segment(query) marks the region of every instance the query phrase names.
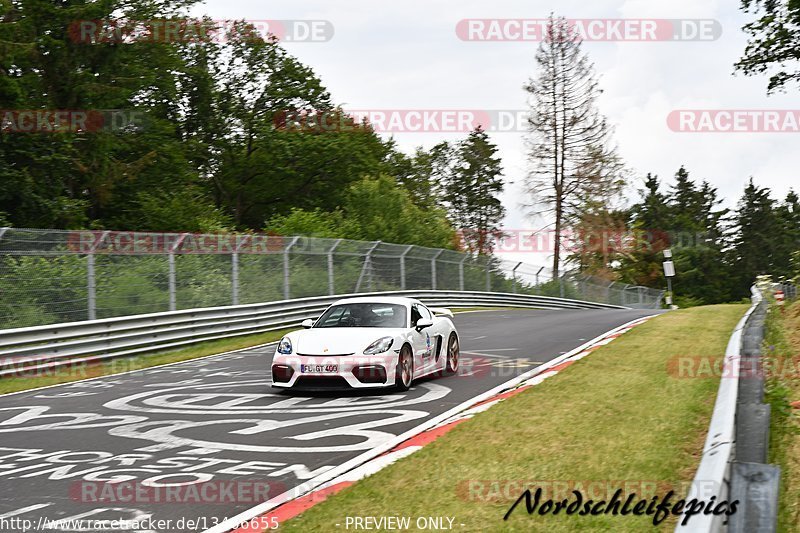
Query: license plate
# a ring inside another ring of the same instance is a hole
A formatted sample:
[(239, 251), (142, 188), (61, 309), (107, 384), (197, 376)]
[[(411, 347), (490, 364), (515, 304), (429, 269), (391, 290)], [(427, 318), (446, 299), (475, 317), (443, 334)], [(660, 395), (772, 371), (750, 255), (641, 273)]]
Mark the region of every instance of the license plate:
[(338, 373), (339, 369), (339, 365), (301, 365), (301, 373), (318, 373), (316, 374), (325, 373)]

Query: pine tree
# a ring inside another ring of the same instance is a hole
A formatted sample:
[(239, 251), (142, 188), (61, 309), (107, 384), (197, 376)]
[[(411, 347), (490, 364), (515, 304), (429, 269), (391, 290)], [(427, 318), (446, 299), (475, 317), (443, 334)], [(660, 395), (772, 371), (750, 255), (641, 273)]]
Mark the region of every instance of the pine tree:
[(772, 275), (775, 264), (776, 239), (780, 226), (775, 210), (775, 202), (771, 197), (770, 189), (757, 187), (751, 178), (738, 204), (735, 216), (735, 236), (730, 260), (735, 273), (733, 284), (734, 296), (745, 297), (749, 295), (749, 288), (757, 276), (764, 274)]
[(490, 254), (493, 249), (494, 241), (501, 233), (499, 225), (505, 213), (505, 209), (498, 197), (503, 190), (502, 168), (500, 158), (496, 155), (498, 150), (480, 126), (469, 134), (467, 138), (456, 145), (452, 153), (452, 164), (444, 164), (444, 197), (447, 203), (451, 219), (463, 233), (464, 243), (468, 251), (483, 254)]

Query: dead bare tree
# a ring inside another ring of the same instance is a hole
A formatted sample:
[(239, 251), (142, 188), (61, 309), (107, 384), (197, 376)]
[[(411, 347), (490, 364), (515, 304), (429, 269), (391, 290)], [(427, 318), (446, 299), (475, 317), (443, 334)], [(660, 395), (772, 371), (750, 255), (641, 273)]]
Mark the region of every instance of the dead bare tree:
[(611, 131), (604, 117), (597, 110), (596, 101), (601, 92), (593, 65), (581, 47), (582, 42), (569, 22), (563, 18), (551, 16), (543, 39), (535, 56), (538, 72), (524, 87), (529, 94), (531, 113), (528, 119), (530, 136), (528, 158), (532, 167), (525, 183), (532, 200), (530, 204), (536, 214), (549, 214), (554, 220), (554, 244), (553, 267), (554, 277), (560, 272), (562, 237), (570, 218), (579, 213), (585, 198), (605, 197), (621, 188), (620, 159), (610, 141)]

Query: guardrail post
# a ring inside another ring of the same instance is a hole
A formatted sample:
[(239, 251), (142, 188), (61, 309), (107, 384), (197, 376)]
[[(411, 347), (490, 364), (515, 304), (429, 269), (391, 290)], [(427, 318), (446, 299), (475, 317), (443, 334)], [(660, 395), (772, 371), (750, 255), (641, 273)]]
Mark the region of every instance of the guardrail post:
[(459, 263), (459, 283), (460, 291), (464, 292), (465, 288), (464, 269), (464, 265), (465, 261), (470, 257), (465, 254), (463, 258)]
[(342, 238), (336, 240), (336, 241), (327, 253), (328, 282), (329, 290), (329, 295), (334, 295), (335, 293), (334, 265), (333, 254), (335, 250), (342, 241)]
[(400, 256), (400, 282), (401, 290), (406, 290), (406, 273), (405, 256), (413, 249), (414, 245), (409, 245)]
[(290, 271), (289, 254), (291, 249), (296, 243), (299, 238), (298, 236), (294, 236), (289, 245), (284, 249), (283, 258), (283, 285), (284, 299), (286, 300), (290, 299)]
[(431, 277), (432, 281), (431, 286), (432, 290), (437, 290), (437, 278), (436, 259), (442, 254), (444, 250), (439, 250), (434, 256), (431, 261)]
[(517, 285), (516, 272), (519, 267), (524, 263), (522, 262), (518, 262), (516, 266), (512, 269), (512, 292), (516, 294), (517, 292)]

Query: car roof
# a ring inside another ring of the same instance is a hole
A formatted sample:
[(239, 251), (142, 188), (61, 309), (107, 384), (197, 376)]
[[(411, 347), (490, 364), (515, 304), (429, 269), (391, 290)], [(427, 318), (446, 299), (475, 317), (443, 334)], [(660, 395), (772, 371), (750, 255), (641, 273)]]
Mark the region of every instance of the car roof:
[(373, 303), (396, 304), (408, 306), (421, 303), (417, 300), (412, 298), (383, 296), (375, 295), (377, 296), (369, 296), (346, 298), (335, 301), (332, 305), (346, 304), (349, 303)]

